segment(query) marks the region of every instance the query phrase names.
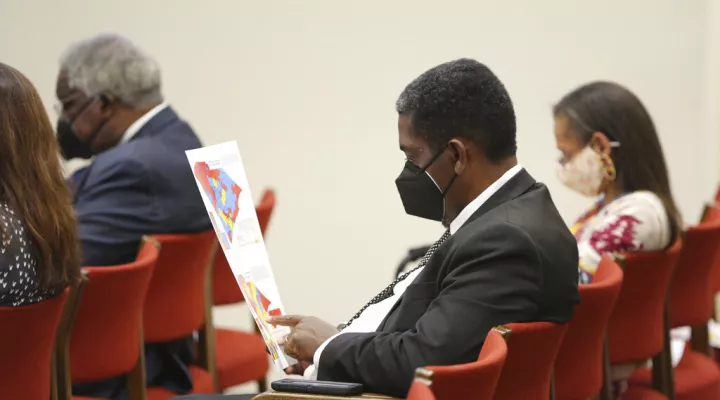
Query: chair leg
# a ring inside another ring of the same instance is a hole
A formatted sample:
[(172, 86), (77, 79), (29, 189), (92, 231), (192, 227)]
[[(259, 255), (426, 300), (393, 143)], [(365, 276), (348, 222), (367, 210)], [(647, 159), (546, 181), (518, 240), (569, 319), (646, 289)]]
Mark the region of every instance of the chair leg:
[(555, 389), (554, 372), (551, 373), (550, 382), (550, 388), (549, 399), (551, 400), (555, 400)]
[[(258, 392), (261, 393), (268, 391), (268, 388), (267, 377), (263, 377), (263, 378), (258, 380), (257, 382), (258, 386)], [(253, 317), (251, 315), (251, 321), (254, 328), (254, 332), (257, 334), (261, 334), (259, 328)]]
[(135, 366), (126, 378), (128, 393), (128, 400), (147, 400), (146, 381), (146, 371), (145, 358), (144, 337), (143, 328), (141, 324), (139, 332), (140, 340), (138, 359)]
[(57, 360), (57, 354), (56, 356), (57, 350), (56, 352), (55, 348), (52, 354), (51, 365), (51, 400), (58, 400), (58, 385)]
[(603, 382), (600, 393), (599, 392), (598, 400), (612, 400), (612, 381), (610, 373), (611, 365), (610, 366), (609, 349), (607, 343), (607, 338), (605, 338), (605, 342), (603, 348)]
[(707, 324), (703, 324), (691, 327), (691, 347), (693, 351), (697, 352), (712, 358), (711, 348), (709, 344), (709, 334)]
[(670, 400), (676, 400), (674, 385), (674, 374), (672, 362), (670, 346), (669, 323), (669, 311), (666, 303), (664, 315), (664, 342), (662, 351), (657, 356), (653, 357), (652, 381), (654, 389), (664, 394)]
[(264, 377), (263, 378), (257, 381), (258, 387), (258, 392), (261, 393), (265, 392), (268, 390), (267, 379), (268, 378)]

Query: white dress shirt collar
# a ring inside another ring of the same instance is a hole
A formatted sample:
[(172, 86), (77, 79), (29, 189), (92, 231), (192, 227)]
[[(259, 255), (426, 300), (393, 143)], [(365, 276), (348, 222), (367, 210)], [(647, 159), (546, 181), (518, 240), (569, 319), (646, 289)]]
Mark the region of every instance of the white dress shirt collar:
[(125, 143), (133, 137), (154, 117), (160, 112), (169, 106), (167, 102), (164, 102), (153, 108), (147, 112), (130, 125), (124, 133), (121, 139), (120, 143)]
[(455, 234), (480, 207), (494, 194), (512, 178), (523, 168), (518, 164), (504, 173), (499, 179), (494, 182), (476, 198), (466, 206), (450, 224), (450, 235)]

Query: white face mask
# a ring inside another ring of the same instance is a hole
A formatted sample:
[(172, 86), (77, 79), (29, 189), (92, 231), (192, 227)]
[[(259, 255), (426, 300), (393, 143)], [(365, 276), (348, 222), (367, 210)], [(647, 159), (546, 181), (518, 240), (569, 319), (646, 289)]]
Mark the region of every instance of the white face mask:
[(594, 151), (590, 146), (586, 146), (583, 150), (574, 156), (567, 163), (558, 163), (557, 174), (560, 180), (568, 187), (586, 196), (594, 197), (600, 194), (600, 190), (604, 179), (606, 175), (601, 155)]

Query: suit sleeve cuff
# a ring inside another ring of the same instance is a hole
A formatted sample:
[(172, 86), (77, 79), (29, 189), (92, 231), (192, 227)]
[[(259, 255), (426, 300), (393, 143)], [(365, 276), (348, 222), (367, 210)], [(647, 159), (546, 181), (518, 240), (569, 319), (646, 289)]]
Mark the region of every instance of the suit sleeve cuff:
[(329, 338), (324, 342), (319, 347), (314, 354), (313, 358), (313, 362), (316, 367), (316, 370), (319, 369), (319, 365), (322, 353), (329, 343), (338, 336), (344, 333), (342, 332), (339, 333)]

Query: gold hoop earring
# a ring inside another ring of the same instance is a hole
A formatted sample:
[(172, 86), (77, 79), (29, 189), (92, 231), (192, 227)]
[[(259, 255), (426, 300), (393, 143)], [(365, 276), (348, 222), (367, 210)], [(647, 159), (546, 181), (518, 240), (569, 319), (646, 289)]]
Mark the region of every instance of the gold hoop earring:
[(606, 179), (613, 182), (616, 178), (616, 170), (613, 162), (611, 158), (606, 154), (601, 154), (601, 160), (604, 174)]

